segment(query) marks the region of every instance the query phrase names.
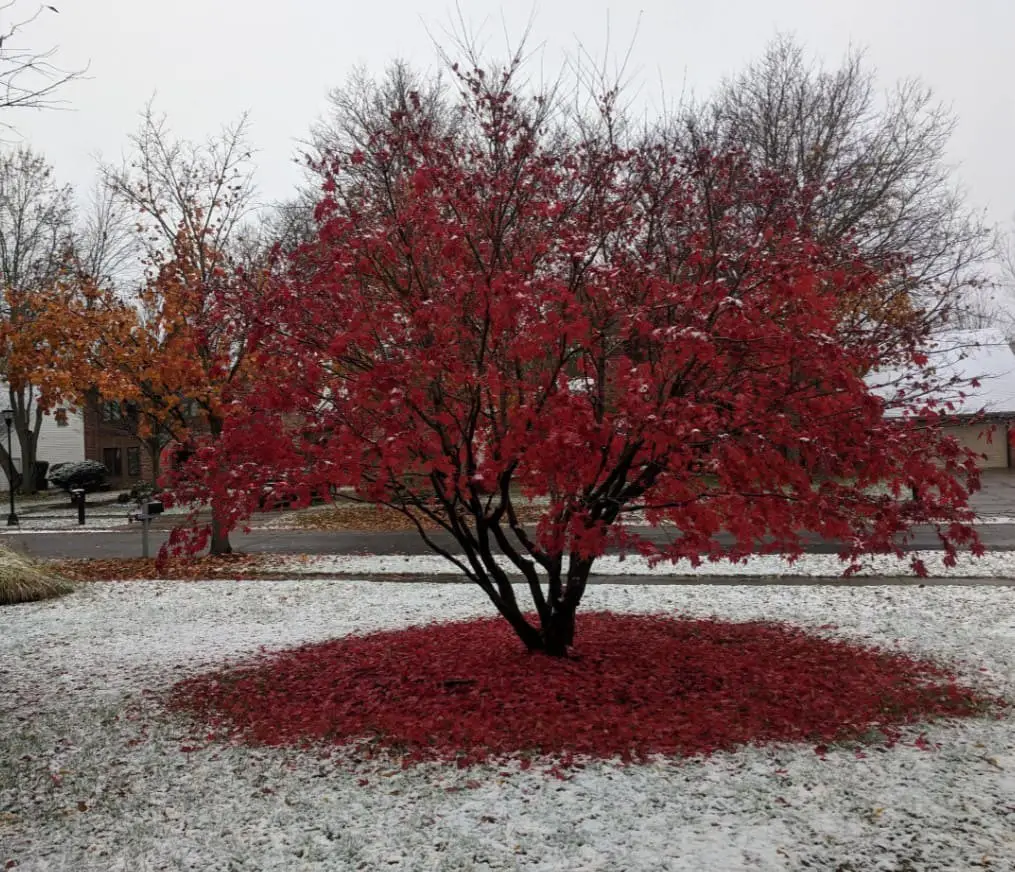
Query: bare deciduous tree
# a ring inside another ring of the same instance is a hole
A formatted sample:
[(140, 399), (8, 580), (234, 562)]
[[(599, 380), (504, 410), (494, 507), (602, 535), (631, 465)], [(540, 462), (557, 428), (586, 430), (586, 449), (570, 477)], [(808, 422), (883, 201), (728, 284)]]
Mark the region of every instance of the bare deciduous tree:
[(253, 209), (254, 194), (250, 148), (247, 143), (248, 121), (246, 115), (205, 143), (195, 143), (174, 137), (164, 116), (157, 115), (150, 103), (144, 110), (139, 131), (131, 137), (132, 157), (121, 167), (102, 165), (101, 172), (106, 185), (115, 197), (129, 205), (136, 212), (139, 241), (147, 255), (150, 267), (155, 269), (178, 244), (182, 232), (194, 248), (194, 261), (204, 279), (209, 279), (217, 258), (224, 255)]
[(994, 287), (969, 289), (955, 305), (949, 321), (950, 325), (962, 330), (982, 330), (990, 328), (1000, 330), (1009, 342), (1015, 341), (1015, 300), (1011, 288), (999, 281)]
[(358, 196), (364, 190), (373, 190), (390, 203), (400, 194), (399, 178), (406, 168), (406, 156), (390, 149), (378, 149), (374, 147), (383, 137), (395, 148), (397, 141), (392, 135), (400, 126), (413, 125), (419, 135), (432, 135), (437, 138), (450, 137), (461, 124), (460, 114), (453, 107), (446, 83), (440, 75), (425, 77), (400, 60), (390, 65), (379, 80), (363, 69), (355, 70), (344, 85), (329, 92), (329, 112), (312, 130), (311, 183), (296, 202), (300, 208), (289, 213), (289, 229), (303, 235), (313, 228), (312, 222), (297, 217), (304, 206), (310, 216), (320, 197), (320, 173), (331, 160), (342, 162), (348, 176), (342, 190), (335, 194), (341, 199)]
[(101, 287), (125, 287), (136, 283), (140, 278), (138, 268), (140, 251), (130, 206), (101, 181), (93, 190), (78, 224), (75, 252), (78, 269)]
[(317, 232), (317, 224), (313, 217), (318, 197), (307, 185), (293, 198), (275, 205), (264, 214), (264, 219), (256, 234), (260, 240), (262, 246), (278, 246), (283, 253), (290, 254), (296, 251), (300, 246), (313, 240)]
[(808, 61), (801, 47), (790, 37), (778, 37), (760, 59), (723, 85), (710, 100), (688, 111), (680, 134), (693, 146), (742, 149), (766, 166), (820, 192), (809, 220), (826, 238), (853, 238), (873, 263), (894, 259), (893, 279), (882, 288), (885, 307), (917, 305), (933, 327), (943, 324), (964, 292), (984, 282), (983, 266), (992, 254), (992, 233), (980, 216), (968, 207), (946, 161), (946, 148), (956, 122), (954, 116), (936, 100), (930, 89), (916, 81), (903, 81), (886, 94), (879, 91), (874, 70), (866, 65), (861, 51), (851, 51), (838, 68), (828, 69)]
[(1002, 330), (1009, 342), (1015, 345), (1015, 223), (1006, 230), (999, 230), (996, 241), (997, 263), (997, 275), (989, 287), (974, 290), (965, 296), (958, 306), (954, 320), (957, 326), (973, 329), (992, 327)]
[(391, 154), (384, 157), (374, 154), (372, 146), (380, 135), (390, 132), (399, 124), (424, 125), (438, 135), (450, 133), (455, 126), (458, 115), (447, 99), (449, 91), (441, 75), (427, 77), (415, 71), (404, 61), (396, 61), (389, 66), (381, 79), (372, 76), (363, 68), (355, 69), (344, 86), (332, 89), (329, 94), (329, 111), (325, 118), (312, 128), (312, 143), (319, 157), (326, 155), (347, 157), (357, 151), (364, 158), (354, 173), (357, 178), (382, 183), (385, 177), (384, 169), (396, 156)]

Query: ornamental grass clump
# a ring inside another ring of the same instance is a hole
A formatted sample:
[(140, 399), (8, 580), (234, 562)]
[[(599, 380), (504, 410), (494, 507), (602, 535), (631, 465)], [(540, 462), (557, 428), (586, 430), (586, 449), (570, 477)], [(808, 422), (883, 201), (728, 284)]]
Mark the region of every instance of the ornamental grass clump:
[(43, 566), (9, 549), (0, 547), (0, 606), (36, 601), (61, 596), (74, 590), (67, 582)]

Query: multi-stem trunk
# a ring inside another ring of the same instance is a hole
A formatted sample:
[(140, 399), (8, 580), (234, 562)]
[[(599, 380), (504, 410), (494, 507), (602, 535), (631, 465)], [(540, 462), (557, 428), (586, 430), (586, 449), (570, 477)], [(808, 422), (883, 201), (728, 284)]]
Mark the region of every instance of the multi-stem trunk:
[(554, 657), (566, 657), (574, 642), (577, 609), (580, 604), (591, 566), (591, 561), (582, 561), (581, 565), (569, 572), (567, 587), (551, 583), (551, 596), (540, 613), (538, 626), (534, 626), (526, 619), (517, 603), (507, 603), (502, 599), (496, 603), (500, 612), (508, 621), (528, 650)]

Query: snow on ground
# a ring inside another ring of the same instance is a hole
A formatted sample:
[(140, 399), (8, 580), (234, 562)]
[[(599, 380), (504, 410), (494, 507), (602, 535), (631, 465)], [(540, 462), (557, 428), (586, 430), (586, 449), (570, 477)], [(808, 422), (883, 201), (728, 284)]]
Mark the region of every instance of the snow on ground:
[[(167, 870), (554, 870), (926, 870), (1015, 870), (1015, 724), (1010, 717), (915, 728), (901, 745), (857, 758), (851, 750), (833, 748), (824, 760), (809, 747), (752, 747), (714, 757), (627, 767), (597, 762), (562, 782), (542, 771), (503, 766), (456, 770), (432, 764), (404, 771), (366, 762), (343, 766), (316, 753), (222, 746), (192, 752), (188, 725), (164, 714), (146, 690), (162, 691), (182, 676), (258, 651), (408, 624), (491, 613), (481, 593), (472, 586), (292, 580), (276, 582), (148, 582), (90, 584), (65, 599), (0, 609), (0, 864), (17, 859), (19, 869), (88, 872)], [(1010, 696), (1015, 689), (1015, 603), (1008, 590), (989, 587), (677, 587), (604, 585), (591, 588), (584, 607), (789, 621), (831, 633), (961, 662), (962, 673)], [(930, 750), (912, 744), (925, 731)]]
[[(600, 576), (737, 577), (803, 577), (826, 578), (843, 576), (845, 565), (835, 554), (805, 554), (793, 561), (779, 555), (752, 555), (744, 563), (706, 562), (695, 568), (687, 561), (659, 563), (653, 566), (643, 557), (606, 555), (596, 559), (592, 574)], [(450, 575), (459, 573), (452, 563), (437, 555), (322, 555), (280, 556), (271, 562), (279, 572), (297, 574), (370, 575)], [(990, 551), (979, 559), (967, 553), (958, 554), (955, 567), (944, 566), (944, 553), (940, 551), (915, 551), (900, 560), (891, 554), (864, 557), (859, 577), (915, 577), (909, 561), (912, 556), (923, 560), (931, 578), (1015, 578), (1015, 551)], [(506, 570), (517, 571), (506, 558), (500, 557), (497, 562)]]
[(128, 525), (126, 518), (100, 517), (86, 518), (86, 525), (79, 525), (76, 518), (20, 518), (17, 526), (0, 530), (0, 532), (10, 534), (26, 533), (67, 532), (91, 533), (106, 532), (119, 532)]
[(84, 532), (104, 532), (126, 526), (129, 507), (121, 504), (109, 504), (94, 506), (86, 505), (85, 524), (79, 526), (76, 508), (69, 507), (65, 498), (58, 502), (49, 504), (30, 503), (24, 506), (17, 506), (18, 526), (5, 530), (9, 533), (28, 532), (71, 531)]
[[(259, 518), (251, 522), (251, 527), (255, 529), (296, 530), (306, 529), (297, 524), (297, 517), (304, 513), (310, 514), (318, 510), (317, 506), (313, 508), (296, 512), (287, 512), (274, 517)], [(970, 523), (975, 526), (1015, 525), (1015, 517), (1007, 515), (980, 515)], [(652, 526), (646, 522), (629, 519), (624, 524), (628, 527), (647, 527)]]
[(108, 533), (122, 532), (122, 527), (98, 526), (71, 526), (67, 525), (61, 526), (31, 526), (23, 525), (18, 527), (0, 528), (0, 536), (8, 535), (41, 534), (60, 532), (69, 534)]
[[(58, 531), (81, 532), (105, 532), (118, 531), (130, 526), (129, 516), (139, 510), (135, 502), (125, 503), (107, 502), (94, 505), (86, 504), (85, 525), (79, 525), (76, 508), (68, 506), (66, 498), (51, 502), (31, 502), (16, 507), (20, 526), (6, 532), (43, 532)], [(191, 510), (186, 506), (175, 506), (164, 510), (161, 515), (184, 516)]]

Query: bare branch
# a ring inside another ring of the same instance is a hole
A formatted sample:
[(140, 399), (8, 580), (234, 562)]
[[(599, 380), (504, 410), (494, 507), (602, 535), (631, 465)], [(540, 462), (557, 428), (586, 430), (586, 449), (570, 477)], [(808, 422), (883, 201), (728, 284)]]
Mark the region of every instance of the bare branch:
[(147, 253), (151, 266), (157, 266), (178, 242), (181, 232), (188, 237), (203, 280), (209, 279), (215, 266), (214, 257), (229, 257), (231, 246), (254, 207), (252, 152), (247, 144), (248, 122), (246, 115), (203, 144), (174, 138), (164, 116), (157, 114), (150, 102), (143, 112), (140, 129), (130, 138), (134, 154), (118, 168), (108, 164), (101, 165), (103, 180), (114, 196), (135, 210), (141, 243)]
[[(882, 288), (883, 312), (910, 306), (924, 310), (929, 322), (940, 326), (965, 290), (984, 282), (983, 268), (993, 253), (991, 233), (982, 216), (972, 211), (955, 184), (946, 151), (956, 121), (951, 112), (937, 101), (928, 86), (908, 79), (882, 95), (861, 51), (851, 50), (836, 69), (809, 62), (795, 40), (781, 35), (768, 48), (763, 57), (723, 85), (710, 101), (687, 111), (675, 135), (693, 148), (739, 149), (759, 163), (794, 180), (799, 189), (812, 189), (817, 195), (808, 221), (821, 239), (853, 238), (869, 262), (888, 267), (891, 275)], [(869, 308), (865, 314), (868, 323), (874, 321)]]
[[(31, 13), (19, 18), (15, 15), (19, 0), (11, 0), (0, 6), (0, 109), (47, 109), (62, 108), (66, 102), (55, 95), (64, 85), (84, 77), (88, 69), (64, 70), (52, 62), (56, 52), (55, 48), (44, 51), (38, 51), (19, 45), (19, 40), (24, 30), (45, 14), (59, 12), (53, 5), (41, 4)], [(5, 121), (0, 123), (8, 127), (12, 126)]]

